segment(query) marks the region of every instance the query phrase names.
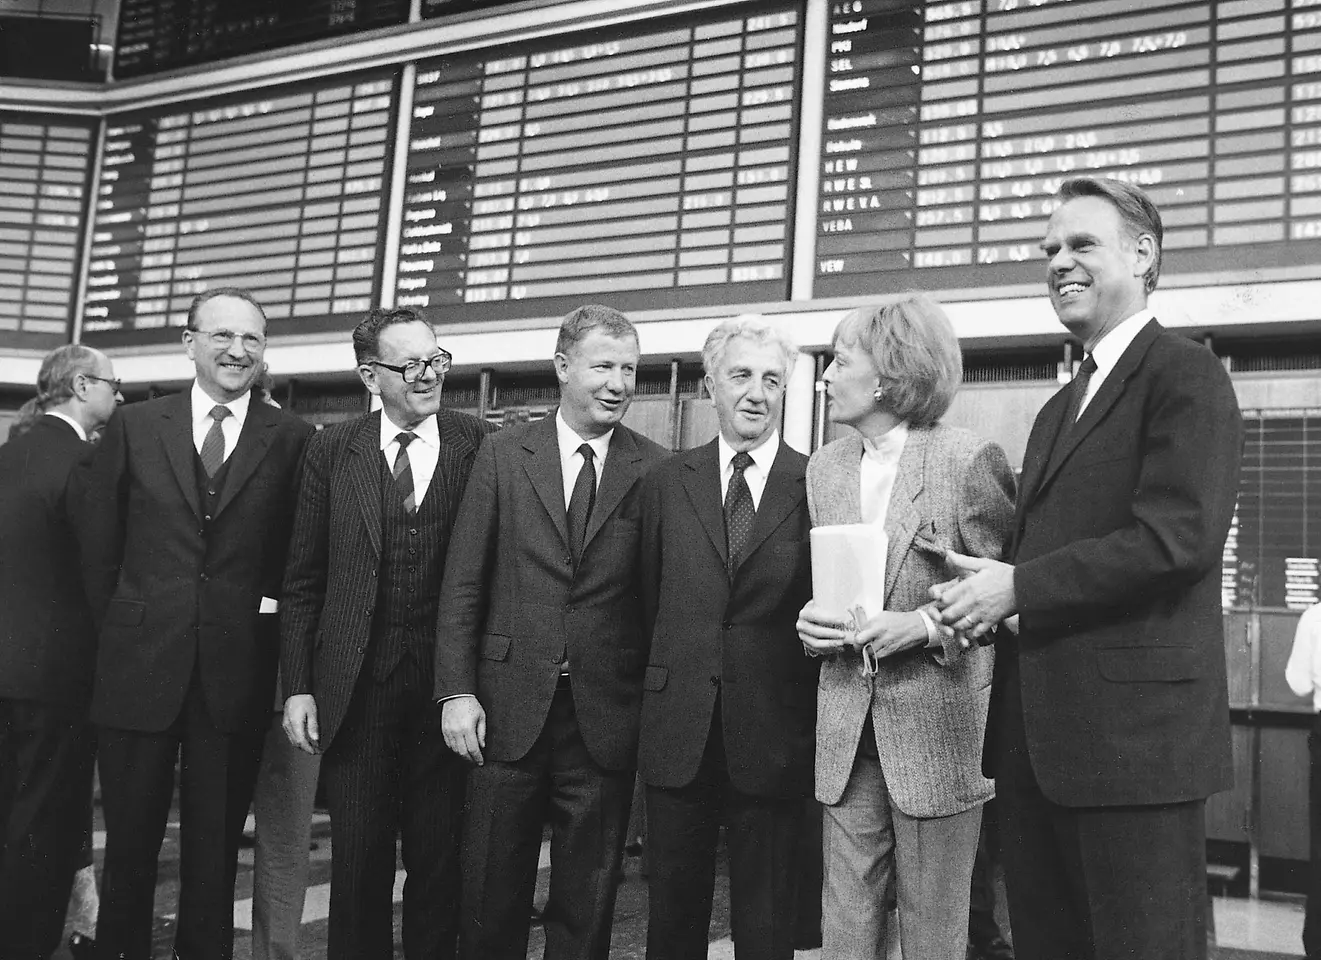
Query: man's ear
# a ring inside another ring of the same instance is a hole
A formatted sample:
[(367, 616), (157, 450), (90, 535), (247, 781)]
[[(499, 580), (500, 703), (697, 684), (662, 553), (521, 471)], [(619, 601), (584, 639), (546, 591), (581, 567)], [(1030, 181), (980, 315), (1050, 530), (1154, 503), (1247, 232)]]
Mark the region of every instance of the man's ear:
[(714, 378), (710, 373), (706, 373), (703, 378), (703, 382), (705, 386), (707, 394), (711, 401), (713, 406), (715, 405), (714, 392)]
[(1156, 242), (1154, 236), (1148, 233), (1143, 233), (1136, 238), (1135, 245), (1136, 258), (1134, 276), (1144, 276), (1149, 271), (1155, 261), (1156, 253)]
[(360, 364), (357, 369), (358, 374), (365, 387), (370, 393), (376, 396), (380, 396), (380, 388), (377, 380), (375, 368), (368, 364)]
[(553, 359), (553, 365), (559, 384), (565, 384), (568, 380), (568, 358), (563, 352), (555, 352)]

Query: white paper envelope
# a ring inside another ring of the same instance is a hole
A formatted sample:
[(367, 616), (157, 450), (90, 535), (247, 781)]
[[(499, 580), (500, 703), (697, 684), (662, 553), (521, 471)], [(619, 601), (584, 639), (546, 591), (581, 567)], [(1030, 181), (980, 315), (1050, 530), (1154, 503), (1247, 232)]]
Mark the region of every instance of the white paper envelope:
[(855, 606), (861, 606), (870, 618), (883, 609), (886, 555), (888, 540), (883, 528), (876, 524), (847, 524), (817, 527), (810, 530), (810, 538), (813, 586), (813, 599), (830, 614), (844, 621)]

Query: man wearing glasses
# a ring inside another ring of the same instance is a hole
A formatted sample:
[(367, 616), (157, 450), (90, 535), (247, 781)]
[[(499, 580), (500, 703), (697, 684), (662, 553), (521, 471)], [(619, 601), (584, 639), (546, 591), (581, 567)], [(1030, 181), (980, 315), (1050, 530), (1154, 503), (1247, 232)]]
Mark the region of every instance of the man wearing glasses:
[(150, 957), (158, 860), (180, 757), (180, 890), (174, 951), (182, 959), (224, 960), (232, 955), (233, 899), (238, 838), (248, 809), (273, 695), (278, 651), (274, 621), (293, 509), (297, 463), (311, 427), (270, 405), (252, 401), (251, 388), (263, 366), (266, 320), (263, 310), (247, 291), (222, 287), (197, 296), (190, 308), (182, 342), (197, 376), (187, 392), (125, 407), (109, 424), (89, 466), (74, 478), (85, 585), (93, 619), (100, 632), (90, 720), (98, 727), (99, 764), (107, 837), (97, 941), (103, 957)]
[(326, 428), (308, 444), (285, 581), (281, 626), (285, 732), (299, 749), (320, 755), (333, 836), (328, 958), (392, 957), (392, 894), (398, 836), (407, 873), (403, 910), (403, 953), (411, 960), (453, 957), (456, 943), (459, 878), (457, 844), (466, 765), (447, 749), (431, 694), (438, 595), (451, 529), (476, 453), (490, 425), (440, 406), (441, 386), (452, 357), (438, 347), (433, 329), (413, 309), (375, 309), (352, 334), (359, 376), (383, 408), (359, 419)]

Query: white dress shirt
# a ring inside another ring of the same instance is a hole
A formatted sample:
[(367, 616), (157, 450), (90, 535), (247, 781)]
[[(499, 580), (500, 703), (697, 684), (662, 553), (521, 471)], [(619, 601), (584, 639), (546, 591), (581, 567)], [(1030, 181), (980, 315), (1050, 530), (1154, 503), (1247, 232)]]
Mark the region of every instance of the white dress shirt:
[(1147, 323), (1154, 318), (1154, 312), (1149, 309), (1142, 309), (1123, 321), (1106, 335), (1094, 346), (1091, 355), (1097, 367), (1091, 376), (1086, 394), (1078, 410), (1079, 418), (1097, 392), (1124, 352)]
[(44, 415), (54, 417), (68, 423), (76, 432), (81, 440), (86, 442), (88, 437), (86, 432), (80, 423), (61, 411), (46, 411)]
[[(747, 451), (754, 461), (745, 468), (744, 477), (751, 495), (755, 511), (759, 506), (769, 473), (778, 452), (779, 444), (778, 430), (773, 432), (757, 447)], [(721, 433), (718, 440), (721, 489), (721, 501), (724, 502), (733, 473), (732, 460), (737, 453)]]
[[(417, 437), (407, 447), (414, 488), (414, 504), (420, 508), (436, 470), (439, 454), (438, 422), (436, 416), (432, 414), (410, 431)], [(392, 472), (400, 449), (397, 439), (399, 433), (407, 430), (394, 424), (382, 408), (380, 446), (388, 466)]]
[(907, 422), (901, 422), (889, 431), (876, 438), (863, 437), (863, 454), (860, 466), (860, 508), (863, 522), (884, 526), (901, 456), (909, 433)]
[(565, 421), (561, 412), (556, 410), (556, 427), (564, 494), (564, 501), (567, 510), (576, 481), (583, 464), (583, 458), (578, 448), (585, 442), (590, 445), (594, 453), (596, 485), (599, 490), (604, 465), (613, 433), (613, 428), (601, 436), (588, 440), (580, 436)]
[(251, 392), (246, 392), (235, 400), (219, 404), (206, 393), (195, 380), (191, 390), (191, 412), (194, 444), (196, 451), (200, 455), (205, 438), (214, 421), (210, 414), (213, 408), (218, 405), (227, 407), (231, 415), (220, 422), (224, 442), (223, 461), (227, 461), (237, 444), (251, 401)]
[(1297, 626), (1292, 650), (1285, 671), (1286, 680), (1292, 691), (1300, 697), (1310, 696), (1315, 710), (1321, 713), (1321, 603), (1310, 607), (1302, 615)]

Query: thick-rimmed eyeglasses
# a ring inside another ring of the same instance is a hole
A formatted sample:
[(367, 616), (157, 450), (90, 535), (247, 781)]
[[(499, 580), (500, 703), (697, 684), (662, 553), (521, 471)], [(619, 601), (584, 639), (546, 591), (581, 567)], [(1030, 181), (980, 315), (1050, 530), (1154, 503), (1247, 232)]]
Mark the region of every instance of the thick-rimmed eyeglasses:
[(411, 384), (416, 382), (423, 377), (428, 366), (438, 376), (443, 376), (450, 370), (452, 363), (452, 355), (442, 349), (438, 354), (428, 359), (412, 359), (401, 365), (394, 365), (375, 360), (369, 361), (371, 365), (382, 367), (400, 374), (405, 383)]
[(226, 350), (237, 340), (247, 353), (254, 353), (264, 348), (266, 341), (265, 337), (253, 334), (241, 334), (226, 330), (202, 331), (188, 328), (195, 336), (205, 338), (215, 349)]
[(83, 374), (87, 379), (105, 383), (110, 385), (113, 392), (117, 393), (121, 391), (122, 380), (113, 378), (107, 378), (89, 374)]

